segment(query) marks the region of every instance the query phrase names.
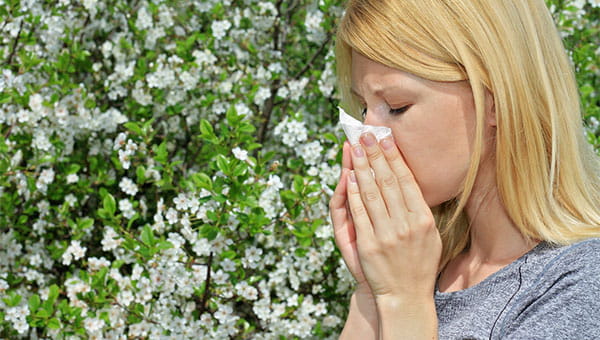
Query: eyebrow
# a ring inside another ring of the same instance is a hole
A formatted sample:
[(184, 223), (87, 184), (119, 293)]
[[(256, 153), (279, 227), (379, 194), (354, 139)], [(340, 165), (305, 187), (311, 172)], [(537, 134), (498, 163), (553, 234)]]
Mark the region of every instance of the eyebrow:
[[(364, 100), (364, 99), (360, 93), (353, 87), (351, 89), (351, 93), (359, 98), (359, 99)], [(378, 89), (374, 91), (374, 94), (377, 96), (382, 97), (383, 95), (386, 91), (386, 89)]]

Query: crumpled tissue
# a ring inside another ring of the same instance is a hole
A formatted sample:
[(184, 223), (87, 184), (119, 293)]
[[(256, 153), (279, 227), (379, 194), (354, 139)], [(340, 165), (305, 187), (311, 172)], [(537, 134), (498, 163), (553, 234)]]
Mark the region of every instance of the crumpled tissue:
[(378, 141), (392, 134), (391, 129), (383, 126), (379, 126), (365, 125), (345, 112), (341, 107), (338, 107), (340, 115), (340, 123), (351, 145), (359, 144), (359, 139), (362, 134), (366, 132), (370, 132), (373, 133)]

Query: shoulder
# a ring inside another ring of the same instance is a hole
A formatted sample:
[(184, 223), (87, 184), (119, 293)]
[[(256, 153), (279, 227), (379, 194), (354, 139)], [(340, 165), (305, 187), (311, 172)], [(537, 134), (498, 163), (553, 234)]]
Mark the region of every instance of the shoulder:
[(522, 267), (522, 286), (507, 309), (500, 330), (500, 338), (515, 338), (526, 337), (530, 339), (561, 338), (600, 338), (600, 320), (597, 316), (600, 306), (600, 239), (589, 239), (566, 246), (554, 246), (547, 244), (542, 244), (529, 254)]
[(537, 281), (535, 278), (533, 283), (542, 284), (553, 276), (560, 275), (554, 279), (559, 279), (566, 276), (577, 277), (587, 277), (591, 279), (600, 280), (600, 242), (600, 238), (595, 238), (582, 241), (566, 246), (553, 246), (545, 243), (537, 254), (532, 254), (530, 259), (526, 259), (532, 267), (532, 272), (537, 274)]

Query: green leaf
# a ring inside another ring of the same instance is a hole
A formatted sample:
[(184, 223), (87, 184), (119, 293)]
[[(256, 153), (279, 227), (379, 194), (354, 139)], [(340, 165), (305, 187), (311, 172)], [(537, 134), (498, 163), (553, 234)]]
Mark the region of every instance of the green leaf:
[(139, 165), (136, 170), (137, 182), (139, 184), (143, 184), (145, 181), (145, 169), (143, 165)]
[(200, 123), (200, 128), (201, 136), (204, 138), (208, 139), (212, 139), (217, 136), (215, 136), (213, 126), (206, 119), (202, 119)]
[(227, 158), (221, 154), (220, 154), (216, 156), (216, 161), (218, 169), (222, 171), (224, 174), (228, 175), (230, 172), (230, 167), (229, 162)]
[(143, 136), (143, 134), (142, 130), (138, 124), (139, 123), (135, 122), (131, 121), (133, 122), (128, 122), (124, 124), (125, 129), (126, 128), (135, 134), (139, 136)]
[(5, 298), (3, 298), (3, 300), (9, 307), (13, 307), (17, 306), (20, 302), (22, 298), (21, 295), (16, 294), (15, 291), (11, 291), (9, 294), (9, 296)]
[(68, 174), (73, 174), (77, 173), (80, 169), (82, 167), (78, 164), (70, 164), (66, 171), (65, 170), (65, 174), (70, 175)]
[(144, 226), (140, 237), (143, 243), (149, 246), (153, 246), (155, 242), (153, 232), (149, 225), (145, 225), (147, 226)]
[(108, 193), (104, 196), (103, 203), (103, 208), (113, 217), (116, 211), (116, 202), (113, 196), (109, 193)]
[(157, 243), (156, 248), (159, 250), (163, 250), (170, 249), (174, 247), (170, 242), (166, 241), (161, 241)]
[(218, 235), (220, 230), (216, 227), (211, 225), (206, 224), (201, 227), (200, 232), (200, 236), (210, 241), (214, 240)]
[(35, 316), (39, 318), (46, 319), (50, 317), (51, 316), (51, 312), (45, 309), (41, 308), (40, 310), (39, 308), (35, 314)]
[(60, 329), (61, 327), (60, 321), (56, 318), (50, 318), (52, 319), (48, 320), (47, 327), (51, 329)]
[(293, 188), (295, 192), (300, 193), (303, 191), (304, 187), (304, 180), (301, 176), (297, 175), (295, 175), (293, 181)]
[(89, 228), (93, 226), (94, 222), (95, 221), (91, 218), (86, 218), (78, 220), (78, 227), (80, 230), (84, 230)]
[(59, 287), (55, 284), (54, 284), (49, 287), (48, 299), (45, 301), (50, 304), (48, 305), (53, 305), (57, 298), (58, 298), (59, 292)]
[(40, 306), (41, 305), (41, 301), (39, 295), (35, 294), (29, 298), (28, 303), (30, 311), (30, 312), (34, 313)]
[(156, 161), (162, 164), (166, 164), (168, 159), (168, 153), (166, 141), (165, 139), (159, 146), (154, 148), (154, 150), (156, 155), (154, 158)]
[(197, 173), (192, 176), (192, 179), (194, 183), (198, 188), (205, 189), (211, 191), (212, 191), (213, 187), (211, 178), (207, 175), (204, 173)]

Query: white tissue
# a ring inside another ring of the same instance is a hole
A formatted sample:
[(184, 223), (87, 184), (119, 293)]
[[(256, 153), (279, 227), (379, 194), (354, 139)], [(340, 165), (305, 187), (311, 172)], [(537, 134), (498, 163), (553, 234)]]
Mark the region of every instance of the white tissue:
[(373, 133), (378, 141), (392, 134), (391, 129), (387, 127), (381, 126), (377, 126), (365, 125), (345, 112), (341, 107), (338, 107), (340, 115), (340, 123), (351, 145), (359, 144), (359, 138), (363, 133), (368, 132)]

